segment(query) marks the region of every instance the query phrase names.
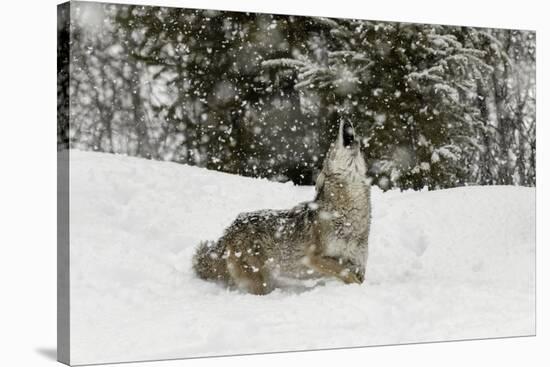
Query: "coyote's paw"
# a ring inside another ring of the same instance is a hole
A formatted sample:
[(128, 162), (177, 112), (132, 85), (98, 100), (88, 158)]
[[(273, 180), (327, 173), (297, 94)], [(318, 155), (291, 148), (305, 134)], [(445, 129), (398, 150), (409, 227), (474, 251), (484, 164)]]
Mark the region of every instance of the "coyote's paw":
[(340, 278), (345, 282), (343, 283), (349, 284), (354, 283), (361, 284), (363, 281), (362, 277), (355, 273), (350, 271), (349, 269), (344, 269), (340, 274)]

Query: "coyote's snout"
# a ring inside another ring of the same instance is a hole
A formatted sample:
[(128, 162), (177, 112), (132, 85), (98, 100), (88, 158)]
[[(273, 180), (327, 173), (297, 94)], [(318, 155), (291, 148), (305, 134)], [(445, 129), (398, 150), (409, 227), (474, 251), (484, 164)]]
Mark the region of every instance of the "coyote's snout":
[(193, 267), (198, 276), (204, 279), (221, 281), (254, 294), (266, 294), (273, 290), (277, 276), (282, 276), (301, 279), (329, 276), (338, 278), (347, 283), (363, 283), (367, 256), (370, 221), (370, 187), (366, 177), (366, 165), (360, 149), (360, 144), (350, 122), (340, 123), (338, 137), (329, 149), (316, 183), (316, 198), (311, 202), (302, 203), (289, 210), (265, 210), (240, 214), (217, 242), (202, 242), (193, 259)]

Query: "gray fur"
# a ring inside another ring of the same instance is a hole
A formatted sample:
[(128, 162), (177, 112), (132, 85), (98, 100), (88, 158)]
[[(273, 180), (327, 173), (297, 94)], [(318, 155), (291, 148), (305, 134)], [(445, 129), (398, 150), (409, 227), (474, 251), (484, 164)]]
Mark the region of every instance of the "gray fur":
[(301, 279), (335, 276), (346, 283), (363, 283), (365, 274), (371, 213), (370, 188), (366, 176), (366, 166), (351, 124), (341, 124), (337, 140), (331, 147), (324, 162), (323, 168), (316, 182), (316, 198), (311, 202), (302, 203), (289, 210), (265, 210), (240, 214), (228, 228), (218, 242), (202, 242), (193, 259), (193, 267), (199, 277), (209, 280), (218, 280), (230, 286), (236, 286), (254, 294), (267, 294), (275, 287), (274, 280), (279, 276)]

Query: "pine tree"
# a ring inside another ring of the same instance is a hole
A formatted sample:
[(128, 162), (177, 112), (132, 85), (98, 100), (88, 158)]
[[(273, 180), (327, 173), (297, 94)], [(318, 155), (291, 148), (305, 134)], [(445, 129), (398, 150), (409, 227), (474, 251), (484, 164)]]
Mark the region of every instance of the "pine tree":
[[(352, 119), (364, 135), (373, 181), (385, 188), (396, 187), (418, 189), (425, 186), (432, 188), (450, 187), (466, 183), (469, 178), (469, 162), (479, 147), (476, 136), (482, 127), (476, 101), (476, 80), (481, 80), (492, 68), (483, 61), (484, 51), (464, 46), (455, 34), (471, 32), (470, 29), (439, 26), (375, 22), (351, 20), (322, 20), (333, 27), (323, 47), (329, 50), (321, 58), (316, 49), (318, 43), (312, 44), (308, 54), (299, 55), (292, 60), (282, 59), (263, 62), (265, 67), (294, 68), (299, 70), (295, 88), (314, 93), (319, 100), (334, 103), (339, 117)], [(334, 125), (329, 129), (323, 130), (320, 134), (333, 135)]]
[(71, 131), (65, 123), (58, 132), (61, 147), (68, 138), (71, 147), (119, 153), (191, 164), (232, 173), (312, 185), (341, 119), (351, 119), (361, 136), (372, 182), (385, 189), (396, 187), (403, 189), (442, 188), (473, 184), (535, 184), (535, 40), (533, 32), (339, 19), (316, 18), (125, 5), (74, 3), (76, 21), (71, 26), (71, 60), (59, 60), (71, 65), (70, 95)]

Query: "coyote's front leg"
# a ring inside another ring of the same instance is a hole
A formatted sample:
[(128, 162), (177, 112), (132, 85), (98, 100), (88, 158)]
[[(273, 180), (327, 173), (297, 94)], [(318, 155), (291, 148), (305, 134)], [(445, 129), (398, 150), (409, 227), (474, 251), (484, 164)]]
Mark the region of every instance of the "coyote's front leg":
[(363, 280), (363, 277), (358, 275), (336, 258), (324, 256), (320, 254), (311, 253), (306, 256), (305, 265), (322, 274), (329, 276), (333, 276), (338, 278), (347, 284), (354, 283), (362, 284)]

